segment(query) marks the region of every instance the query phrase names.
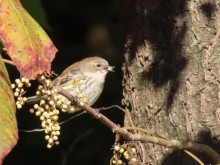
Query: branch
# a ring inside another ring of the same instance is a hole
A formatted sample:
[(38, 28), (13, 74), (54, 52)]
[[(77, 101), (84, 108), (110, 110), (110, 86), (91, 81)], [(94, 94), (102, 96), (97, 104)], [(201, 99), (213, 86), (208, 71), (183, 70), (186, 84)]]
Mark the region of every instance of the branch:
[(57, 87), (58, 91), (58, 93), (64, 96), (74, 103), (78, 107), (84, 110), (92, 116), (97, 119), (102, 123), (112, 130), (115, 134), (116, 133), (126, 140), (129, 141), (140, 141), (145, 142), (162, 145), (162, 146), (184, 150), (192, 150), (205, 153), (212, 158), (212, 160), (216, 163), (214, 164), (219, 164), (220, 162), (220, 157), (217, 152), (210, 147), (206, 145), (193, 142), (183, 142), (176, 140), (167, 140), (160, 137), (151, 136), (146, 134), (142, 135), (143, 134), (133, 134), (129, 132), (124, 128), (123, 128), (118, 125), (117, 125), (105, 116), (98, 112), (94, 109), (86, 105), (80, 105), (71, 94), (64, 90), (60, 87)]
[(121, 135), (124, 139), (131, 141), (139, 141), (151, 143), (158, 144), (167, 147), (171, 148), (175, 148), (183, 150), (193, 150), (198, 152), (202, 152), (206, 153), (209, 157), (211, 157), (215, 164), (219, 164), (220, 162), (220, 157), (217, 152), (210, 147), (206, 145), (193, 142), (183, 142), (176, 140), (167, 140), (162, 138), (156, 137), (151, 136), (146, 134), (144, 135), (136, 134), (132, 134), (128, 132), (123, 128), (119, 128), (117, 131), (117, 133)]
[(71, 94), (64, 90), (60, 87), (55, 87), (58, 89), (58, 93), (64, 96), (70, 100), (72, 102), (78, 107), (84, 110), (89, 114), (95, 118), (97, 119), (108, 127), (114, 131), (112, 132), (118, 131), (116, 130), (120, 128), (120, 127), (114, 123), (109, 119), (100, 113), (98, 112), (94, 109), (86, 105), (83, 105), (79, 104)]

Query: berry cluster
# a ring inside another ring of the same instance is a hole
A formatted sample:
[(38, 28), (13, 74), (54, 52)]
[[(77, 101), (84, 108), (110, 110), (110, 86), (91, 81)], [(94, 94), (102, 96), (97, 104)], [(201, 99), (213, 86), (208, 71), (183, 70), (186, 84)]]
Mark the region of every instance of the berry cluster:
[[(71, 112), (69, 113), (76, 111), (77, 109), (78, 108), (73, 105), (71, 105), (71, 101), (69, 100), (65, 97), (59, 94), (58, 93), (56, 86), (53, 85), (53, 82), (44, 75), (43, 75), (38, 78), (39, 84), (39, 85), (36, 92), (36, 97), (32, 97), (32, 98), (36, 104), (33, 105), (33, 108), (30, 109), (30, 112), (35, 114), (40, 120), (45, 133), (45, 138), (48, 142), (47, 147), (50, 148), (55, 144), (58, 145), (59, 143), (58, 138), (60, 134), (60, 126), (58, 122), (60, 112)], [(18, 109), (21, 109), (25, 102), (27, 102), (28, 104), (29, 98), (23, 97), (25, 93), (24, 86), (29, 87), (31, 86), (29, 80), (23, 77), (15, 80), (15, 84), (10, 85), (14, 91), (14, 95), (17, 101), (16, 100), (16, 105)], [(77, 97), (76, 98), (78, 102), (82, 105), (86, 104), (88, 99), (84, 97), (79, 89), (79, 88), (75, 88), (74, 92)], [(77, 87), (81, 86), (80, 85), (80, 78), (76, 78), (76, 79), (71, 83)]]
[(137, 152), (135, 147), (128, 145), (130, 144), (125, 143), (121, 145), (119, 144), (115, 144), (113, 148), (114, 150), (114, 155), (111, 161), (111, 164), (114, 165), (119, 165), (132, 164), (130, 165), (135, 164), (137, 164)]
[(30, 80), (23, 77), (19, 78), (21, 79), (16, 79), (14, 84), (11, 84), (11, 87), (14, 91), (14, 97), (15, 95), (17, 102), (16, 100), (16, 105), (17, 109), (21, 109), (23, 105), (24, 105), (27, 100), (27, 98), (22, 96), (24, 95), (25, 92), (24, 87), (24, 86), (28, 87), (32, 86), (31, 85), (29, 81)]
[(39, 117), (41, 122), (41, 125), (44, 129), (45, 135), (46, 133), (45, 138), (48, 142), (47, 147), (50, 148), (55, 144), (57, 145), (59, 144), (58, 137), (60, 134), (60, 127), (58, 121), (59, 110), (52, 104), (47, 104), (49, 103), (44, 100), (41, 100), (39, 104), (34, 104), (34, 108), (29, 110), (31, 113), (35, 113), (35, 115)]
[(45, 138), (48, 142), (47, 147), (50, 148), (55, 144), (58, 145), (59, 143), (58, 138), (60, 134), (60, 126), (58, 122), (59, 114), (60, 112), (58, 108), (56, 107), (57, 103), (57, 102), (61, 102), (60, 100), (56, 99), (55, 100), (57, 90), (54, 87), (53, 89), (53, 85), (50, 79), (48, 79), (43, 75), (38, 79), (41, 85), (38, 86), (36, 93), (37, 97), (39, 97), (41, 99), (39, 103), (38, 104), (34, 104), (33, 108), (31, 109), (30, 110), (31, 113), (35, 113), (35, 115), (39, 117), (41, 122), (41, 125), (44, 129), (45, 135), (46, 133)]

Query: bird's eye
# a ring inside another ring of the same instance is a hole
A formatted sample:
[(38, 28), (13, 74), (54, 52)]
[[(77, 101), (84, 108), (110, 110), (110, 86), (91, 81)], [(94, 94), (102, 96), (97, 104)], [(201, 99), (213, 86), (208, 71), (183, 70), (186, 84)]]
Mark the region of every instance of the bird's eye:
[(99, 67), (102, 65), (98, 64), (95, 66)]

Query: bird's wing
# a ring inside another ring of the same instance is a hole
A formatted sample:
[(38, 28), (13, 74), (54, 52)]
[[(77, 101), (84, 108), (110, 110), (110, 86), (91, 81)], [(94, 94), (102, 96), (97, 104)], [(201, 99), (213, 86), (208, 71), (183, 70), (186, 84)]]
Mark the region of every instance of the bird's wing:
[(83, 74), (79, 68), (79, 66), (78, 62), (76, 63), (75, 63), (70, 66), (63, 71), (60, 76), (57, 77), (53, 82), (54, 85), (57, 86), (62, 86), (66, 88), (73, 88), (79, 86), (79, 85), (83, 80), (83, 76), (82, 76)]
[(74, 72), (80, 69), (79, 68), (80, 63), (78, 62), (75, 63), (66, 68), (61, 74), (61, 75), (65, 75), (65, 74), (70, 72)]

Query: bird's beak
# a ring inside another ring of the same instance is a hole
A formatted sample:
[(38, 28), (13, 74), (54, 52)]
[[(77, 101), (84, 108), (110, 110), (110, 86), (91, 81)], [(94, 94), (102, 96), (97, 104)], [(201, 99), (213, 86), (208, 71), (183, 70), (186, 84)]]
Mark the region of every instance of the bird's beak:
[(108, 65), (104, 67), (105, 70), (110, 72), (114, 72), (114, 68), (116, 67), (112, 66), (108, 66)]

